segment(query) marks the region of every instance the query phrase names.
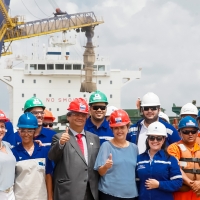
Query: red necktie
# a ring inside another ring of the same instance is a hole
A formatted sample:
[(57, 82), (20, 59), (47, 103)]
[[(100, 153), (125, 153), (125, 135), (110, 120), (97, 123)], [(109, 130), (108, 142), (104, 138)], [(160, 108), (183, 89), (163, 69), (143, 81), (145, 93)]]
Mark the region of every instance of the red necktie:
[(82, 134), (78, 134), (76, 135), (77, 139), (77, 142), (81, 150), (81, 151), (83, 154), (84, 156), (84, 149), (83, 142), (81, 138), (82, 138)]

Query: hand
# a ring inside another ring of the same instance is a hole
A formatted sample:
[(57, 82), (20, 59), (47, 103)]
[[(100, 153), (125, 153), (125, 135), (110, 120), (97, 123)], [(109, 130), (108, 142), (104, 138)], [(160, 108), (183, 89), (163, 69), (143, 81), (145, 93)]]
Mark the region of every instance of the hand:
[(113, 163), (112, 159), (112, 155), (111, 152), (107, 160), (106, 161), (105, 165), (104, 165), (106, 169), (110, 169), (112, 167)]
[(159, 187), (159, 182), (155, 179), (148, 179), (147, 181), (146, 179), (145, 186), (148, 190), (150, 189), (154, 189)]
[(44, 146), (42, 142), (40, 141), (42, 140), (34, 140), (34, 142), (35, 142), (40, 146)]
[(196, 193), (200, 190), (200, 181), (192, 181), (194, 182), (190, 182), (190, 185), (193, 191)]
[(64, 145), (68, 140), (69, 142), (70, 136), (68, 133), (68, 127), (67, 127), (65, 132), (61, 135), (60, 142), (61, 145)]

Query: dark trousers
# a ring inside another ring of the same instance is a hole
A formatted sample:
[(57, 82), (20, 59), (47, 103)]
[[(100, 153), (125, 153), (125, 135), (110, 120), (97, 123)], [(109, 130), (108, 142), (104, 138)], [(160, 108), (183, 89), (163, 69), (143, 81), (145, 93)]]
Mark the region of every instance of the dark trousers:
[(94, 198), (91, 192), (90, 186), (88, 182), (85, 195), (84, 200), (94, 200)]
[(112, 196), (104, 193), (100, 191), (99, 192), (99, 200), (136, 200), (136, 198), (121, 198)]

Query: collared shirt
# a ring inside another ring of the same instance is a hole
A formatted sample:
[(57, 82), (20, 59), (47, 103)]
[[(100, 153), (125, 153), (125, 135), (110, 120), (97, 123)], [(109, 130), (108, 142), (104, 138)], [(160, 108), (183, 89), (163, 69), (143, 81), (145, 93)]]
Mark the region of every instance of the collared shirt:
[(138, 146), (139, 154), (144, 153), (146, 149), (146, 144), (145, 144), (147, 137), (147, 135), (146, 135), (148, 131), (148, 129), (144, 123), (144, 119), (140, 124), (141, 124), (141, 128), (138, 140)]
[(99, 137), (100, 141), (100, 144), (101, 146), (103, 142), (111, 140), (114, 136), (112, 131), (109, 125), (109, 123), (105, 118), (102, 124), (98, 128), (92, 123), (91, 118), (88, 118), (85, 125), (85, 130), (97, 135)]
[[(40, 130), (40, 134), (35, 137), (34, 136), (34, 140), (39, 140), (41, 141), (43, 145), (48, 147), (49, 150), (51, 145), (52, 139), (52, 138), (56, 132), (52, 130), (42, 127), (41, 132)], [(22, 141), (20, 136), (18, 132), (16, 132), (15, 135), (16, 143), (18, 144), (22, 142), (20, 141)]]
[[(82, 138), (81, 139), (83, 143), (84, 149), (84, 157), (86, 161), (87, 165), (88, 163), (88, 152), (86, 139), (85, 132), (83, 129), (80, 134), (82, 134)], [(76, 134), (77, 135), (78, 134), (80, 133), (78, 133), (69, 127), (70, 131), (72, 132), (76, 139), (77, 140)]]

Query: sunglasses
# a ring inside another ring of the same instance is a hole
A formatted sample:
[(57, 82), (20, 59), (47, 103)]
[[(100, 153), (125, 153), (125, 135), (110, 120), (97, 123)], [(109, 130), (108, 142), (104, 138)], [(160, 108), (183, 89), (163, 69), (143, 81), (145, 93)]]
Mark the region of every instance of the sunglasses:
[(53, 123), (43, 123), (42, 126), (45, 127), (49, 127), (47, 126), (52, 127), (53, 127)]
[(196, 134), (197, 132), (197, 130), (181, 130), (182, 133), (187, 135), (191, 134), (189, 133)]
[(155, 140), (159, 142), (163, 140), (163, 136), (150, 136), (148, 138), (150, 141), (154, 141)]
[(95, 110), (100, 110), (98, 109), (102, 110), (105, 110), (106, 108), (106, 106), (92, 106), (92, 109)]
[(150, 107), (143, 107), (144, 112), (145, 111), (149, 111), (149, 109), (152, 111), (154, 111), (158, 109), (158, 107), (156, 106), (152, 106)]

